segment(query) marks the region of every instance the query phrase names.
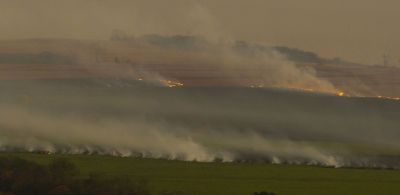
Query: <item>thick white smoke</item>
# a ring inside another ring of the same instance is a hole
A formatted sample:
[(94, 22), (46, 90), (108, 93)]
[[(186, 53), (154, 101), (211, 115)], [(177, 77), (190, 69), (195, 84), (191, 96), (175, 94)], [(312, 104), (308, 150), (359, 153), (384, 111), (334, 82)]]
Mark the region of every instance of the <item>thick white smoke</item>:
[[(399, 128), (395, 118), (398, 112), (396, 103), (344, 98), (329, 96), (308, 95), (259, 89), (227, 88), (222, 87), (212, 88), (182, 88), (170, 89), (161, 87), (143, 86), (127, 81), (127, 85), (113, 85), (114, 81), (104, 80), (94, 84), (85, 80), (77, 81), (39, 82), (25, 81), (19, 84), (15, 80), (2, 85), (2, 89), (11, 92), (1, 97), (0, 124), (0, 143), (2, 150), (48, 151), (53, 153), (81, 153), (188, 160), (208, 162), (220, 159), (224, 161), (257, 161), (275, 163), (308, 164), (339, 167), (348, 166), (399, 167), (394, 158), (400, 148), (396, 141), (399, 136), (394, 129)], [(382, 110), (388, 113), (383, 119)], [(326, 113), (322, 108), (331, 110)], [(369, 121), (362, 123), (369, 116)]]

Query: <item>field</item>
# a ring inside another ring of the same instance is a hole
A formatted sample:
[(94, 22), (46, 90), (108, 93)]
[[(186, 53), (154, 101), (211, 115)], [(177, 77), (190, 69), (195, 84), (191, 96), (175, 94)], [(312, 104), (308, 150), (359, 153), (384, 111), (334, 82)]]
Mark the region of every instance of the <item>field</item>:
[(278, 194), (294, 194), (298, 195), (305, 194), (309, 195), (314, 194), (322, 195), (327, 194), (337, 195), (338, 194), (383, 194), (387, 195), (400, 193), (400, 188), (398, 184), (400, 181), (400, 172), (391, 170), (353, 169), (338, 169), (309, 166), (289, 165), (256, 164), (228, 163), (205, 163), (193, 162), (173, 161), (154, 159), (123, 158), (106, 156), (88, 155), (50, 155), (27, 153), (1, 153), (0, 156), (14, 156), (46, 164), (55, 158), (66, 158), (75, 164), (80, 168), (82, 176), (85, 176), (92, 172), (101, 173), (112, 176), (128, 176), (140, 180), (144, 180), (153, 194), (160, 194), (168, 192), (187, 194), (251, 194), (258, 191), (265, 191), (274, 192)]

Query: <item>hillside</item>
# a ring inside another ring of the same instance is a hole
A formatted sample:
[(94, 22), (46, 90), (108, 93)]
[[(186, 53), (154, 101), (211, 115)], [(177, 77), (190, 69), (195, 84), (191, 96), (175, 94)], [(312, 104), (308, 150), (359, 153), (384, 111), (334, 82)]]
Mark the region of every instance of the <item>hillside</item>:
[[(219, 47), (198, 41), (174, 38), (172, 43), (161, 39), (146, 37), (138, 40), (112, 41), (45, 40), (31, 40), (1, 41), (0, 46), (0, 80), (48, 79), (93, 78), (153, 79), (178, 81), (186, 86), (256, 86), (299, 88), (318, 91), (321, 89), (326, 92), (341, 91), (351, 95), (366, 96), (379, 96), (400, 97), (400, 68), (391, 67), (362, 65), (340, 61), (327, 60), (320, 58), (314, 54), (295, 50), (290, 50), (280, 47), (276, 49), (283, 53), (279, 54), (298, 61), (288, 61), (268, 62), (268, 66), (263, 65), (262, 60), (244, 61), (242, 55), (252, 58), (254, 52), (267, 51), (266, 47), (246, 47), (237, 43), (235, 50), (239, 55), (226, 52), (222, 54)], [(290, 71), (302, 72), (305, 68), (308, 74), (323, 82), (334, 86), (329, 88), (319, 86), (315, 87), (313, 83), (297, 84), (303, 81), (301, 77), (291, 81), (291, 74), (283, 74), (286, 80), (284, 84), (275, 81), (280, 78), (272, 78), (275, 83), (271, 83), (269, 77), (284, 70), (275, 68), (280, 66), (289, 67)]]

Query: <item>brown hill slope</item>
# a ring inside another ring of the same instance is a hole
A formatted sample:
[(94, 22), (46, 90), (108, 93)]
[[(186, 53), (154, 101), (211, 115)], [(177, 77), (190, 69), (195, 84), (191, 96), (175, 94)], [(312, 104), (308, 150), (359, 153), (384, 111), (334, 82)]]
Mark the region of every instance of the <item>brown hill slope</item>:
[[(224, 86), (229, 85), (258, 86), (263, 77), (268, 77), (268, 73), (273, 71), (266, 67), (261, 70), (259, 66), (232, 66), (228, 65), (236, 59), (227, 60), (224, 55), (215, 55), (211, 52), (205, 52), (178, 50), (152, 47), (142, 42), (128, 43), (112, 41), (89, 41), (67, 40), (19, 40), (15, 41), (0, 41), (0, 80), (41, 79), (101, 78), (141, 79), (150, 75), (162, 79), (179, 81), (187, 86)], [(383, 96), (400, 97), (400, 68), (377, 66), (370, 66), (354, 64), (330, 64), (302, 63), (295, 65), (301, 69), (306, 68), (314, 70), (316, 75), (319, 79), (328, 81), (337, 89), (353, 95), (372, 96)], [(56, 60), (60, 56), (68, 56), (72, 60)], [(36, 62), (39, 58), (39, 63), (30, 63), (30, 60)], [(7, 59), (2, 61), (1, 56)]]

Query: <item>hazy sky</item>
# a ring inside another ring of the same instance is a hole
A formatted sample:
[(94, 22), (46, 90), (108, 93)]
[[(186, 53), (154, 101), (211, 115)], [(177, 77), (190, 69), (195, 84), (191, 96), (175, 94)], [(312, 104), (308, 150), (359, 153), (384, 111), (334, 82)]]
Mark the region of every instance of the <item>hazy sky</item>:
[(384, 53), (389, 53), (398, 65), (400, 57), (400, 26), (396, 23), (400, 16), (400, 1), (396, 0), (196, 0), (33, 0), (0, 0), (0, 39), (43, 37), (108, 39), (113, 29), (123, 30), (130, 34), (137, 35), (148, 33), (189, 34), (196, 34), (207, 35), (214, 39), (237, 39), (263, 43), (269, 45), (283, 45), (317, 52), (325, 57), (342, 57), (349, 60), (366, 63), (382, 63)]

